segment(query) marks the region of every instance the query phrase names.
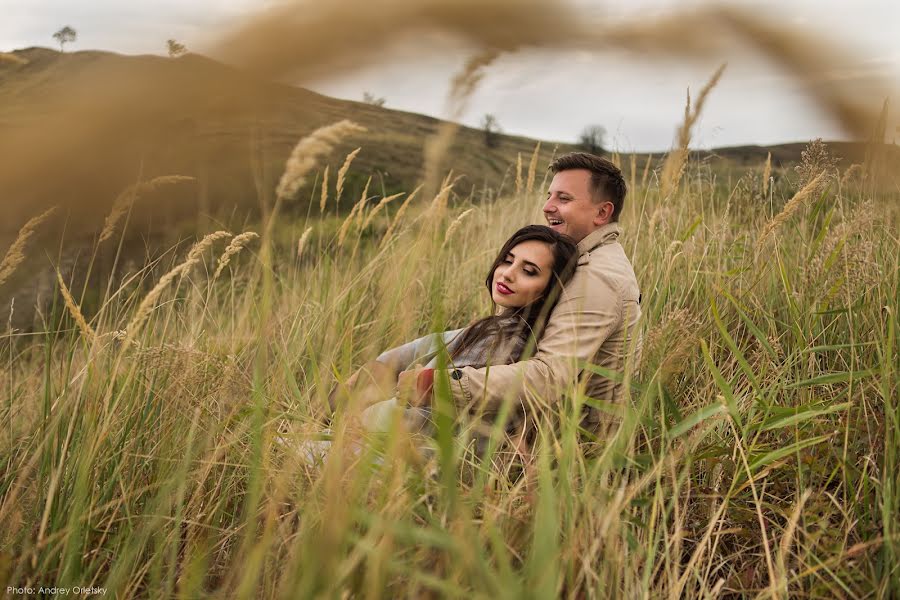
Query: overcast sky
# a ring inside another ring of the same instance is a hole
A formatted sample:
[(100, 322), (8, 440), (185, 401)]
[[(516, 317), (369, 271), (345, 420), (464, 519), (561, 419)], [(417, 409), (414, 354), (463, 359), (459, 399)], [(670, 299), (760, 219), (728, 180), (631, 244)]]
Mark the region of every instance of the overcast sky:
[[(608, 128), (610, 144), (624, 151), (666, 150), (682, 117), (686, 87), (698, 90), (716, 67), (716, 62), (690, 66), (676, 62), (645, 62), (619, 54), (529, 53), (505, 56), (491, 66), (462, 121), (475, 126), (486, 112), (496, 115), (504, 132), (562, 141), (574, 141), (585, 124), (600, 124)], [(0, 0), (0, 51), (37, 45), (53, 47), (52, 33), (65, 24), (77, 29), (78, 39), (70, 49), (102, 49), (128, 54), (165, 52), (165, 39), (174, 38), (203, 53), (217, 33), (241, 21), (268, 0), (131, 0)], [(748, 57), (730, 61), (724, 77), (710, 98), (695, 137), (695, 146), (705, 147), (843, 137), (838, 127), (824, 116), (797, 85), (762, 60)], [(787, 2), (772, 0), (747, 1), (743, 3), (803, 29), (815, 31), (855, 51), (859, 68), (900, 82), (900, 0), (794, 0)], [(442, 116), (449, 79), (468, 56), (452, 52), (421, 62), (398, 51), (388, 63), (326, 81), (307, 83), (308, 87), (333, 96), (361, 100), (364, 90), (385, 98), (388, 107)], [(671, 0), (631, 0), (613, 5), (595, 0), (576, 0), (587, 10), (612, 12), (626, 16), (665, 12), (685, 4)]]

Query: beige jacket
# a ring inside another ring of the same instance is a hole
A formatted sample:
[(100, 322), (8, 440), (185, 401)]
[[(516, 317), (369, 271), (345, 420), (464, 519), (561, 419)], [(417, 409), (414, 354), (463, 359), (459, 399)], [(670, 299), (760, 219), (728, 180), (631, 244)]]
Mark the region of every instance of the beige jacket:
[[(464, 367), (450, 372), (451, 391), (459, 410), (481, 409), (488, 415), (496, 413), (506, 399), (517, 404), (535, 402), (538, 406), (553, 407), (567, 389), (583, 375), (586, 379), (586, 396), (607, 403), (620, 402), (624, 389), (623, 384), (580, 368), (580, 364), (588, 363), (622, 374), (627, 357), (639, 358), (641, 343), (638, 322), (641, 316), (639, 290), (633, 269), (618, 240), (620, 230), (617, 223), (610, 223), (591, 233), (578, 244), (579, 256), (577, 269), (553, 311), (533, 358), (520, 362), (483, 368)], [(585, 407), (585, 426), (592, 430), (602, 421), (602, 413), (595, 408)]]

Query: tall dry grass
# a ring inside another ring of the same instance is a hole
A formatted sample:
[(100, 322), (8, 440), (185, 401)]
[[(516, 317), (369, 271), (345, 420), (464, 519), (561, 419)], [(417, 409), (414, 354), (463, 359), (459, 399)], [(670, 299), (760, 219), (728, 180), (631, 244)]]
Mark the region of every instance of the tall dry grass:
[[(99, 299), (97, 313), (85, 316), (60, 276), (61, 307), (50, 311), (40, 336), (8, 330), (1, 345), (0, 574), (13, 584), (101, 585), (118, 597), (719, 597), (896, 597), (900, 592), (897, 317), (900, 275), (897, 194), (879, 187), (873, 169), (860, 169), (861, 183), (821, 187), (815, 169), (799, 174), (776, 166), (766, 204), (747, 185), (728, 185), (718, 166), (691, 163), (679, 143), (666, 179), (648, 158), (638, 179), (633, 159), (622, 241), (641, 281), (648, 349), (622, 405), (584, 397), (576, 383), (538, 422), (535, 444), (528, 452), (503, 440), (503, 425), (440, 412), (433, 439), (412, 441), (399, 429), (371, 440), (356, 455), (350, 415), (328, 413), (328, 390), (382, 350), (430, 331), (462, 325), (491, 310), (479, 283), (496, 249), (516, 227), (535, 220), (536, 151), (524, 178), (518, 161), (515, 194), (488, 201), (455, 199), (449, 175), (438, 189), (366, 211), (367, 190), (346, 219), (328, 215), (298, 223), (262, 222), (259, 254), (224, 252), (212, 277), (197, 267), (224, 233), (211, 234), (167, 270), (156, 258)], [(845, 57), (832, 41), (815, 40), (736, 8), (702, 8), (656, 21), (612, 24), (578, 15), (568, 4), (491, 1), (282, 4), (222, 41), (227, 55), (267, 75), (331, 73), (377, 56), (372, 41), (424, 30), (450, 31), (478, 46), (507, 52), (523, 47), (612, 49), (706, 59), (739, 45), (769, 54), (854, 134), (870, 133), (873, 114), (847, 82), (821, 79)], [(33, 182), (50, 171), (49, 141), (63, 158), (109, 131), (127, 131), (138, 122), (123, 107), (144, 101), (141, 88), (86, 106), (62, 102), (55, 119), (24, 125), (0, 141), (7, 157), (0, 183)], [(280, 200), (317, 166), (318, 151), (300, 149), (278, 195)], [(296, 451), (296, 443), (326, 436), (334, 443), (326, 464), (310, 468)], [(601, 431), (583, 431), (579, 412), (586, 403), (611, 415)], [(494, 434), (486, 456), (475, 457), (468, 443), (472, 428)], [(356, 150), (337, 173), (335, 197), (340, 198)], [(108, 334), (122, 343), (84, 345), (81, 338)]]
[[(808, 195), (798, 173), (774, 166), (773, 210), (734, 210), (735, 204), (759, 203), (754, 189), (709, 176), (710, 163), (687, 163), (684, 185), (667, 194), (654, 182), (632, 189), (622, 218), (625, 250), (632, 257), (643, 291), (647, 350), (626, 402), (616, 406), (578, 395), (577, 384), (543, 421), (532, 453), (504, 444), (499, 425), (488, 457), (477, 459), (467, 444), (470, 429), (484, 425), (463, 414), (439, 422), (428, 453), (397, 430), (366, 445), (363, 454), (350, 452), (352, 429), (342, 413), (329, 415), (327, 396), (331, 386), (385, 348), (429, 331), (464, 324), (491, 308), (479, 282), (497, 247), (540, 208), (523, 185), (520, 194), (477, 205), (447, 203), (453, 181), (446, 179), (440, 194), (356, 216), (340, 245), (342, 221), (328, 216), (303, 223), (299, 258), (293, 223), (272, 227), (258, 258), (236, 253), (218, 279), (193, 268), (213, 243), (201, 241), (143, 296), (132, 281), (110, 294), (90, 324), (99, 335), (125, 329), (141, 343), (85, 345), (77, 328), (46, 337), (8, 336), (1, 444), (7, 466), (0, 478), (5, 578), (26, 585), (51, 579), (59, 585), (93, 582), (120, 596), (321, 597), (325, 596), (698, 597), (890, 597), (897, 593), (897, 387), (898, 211), (889, 191), (869, 200), (860, 186), (829, 186)], [(303, 440), (322, 438), (327, 418), (335, 449), (321, 468), (306, 465), (294, 448)], [(578, 414), (585, 402), (615, 415), (602, 431), (582, 431)], [(761, 231), (777, 244), (754, 245)], [(790, 209), (802, 194), (804, 211)], [(665, 218), (649, 220), (664, 204)], [(785, 212), (791, 219), (769, 228)]]

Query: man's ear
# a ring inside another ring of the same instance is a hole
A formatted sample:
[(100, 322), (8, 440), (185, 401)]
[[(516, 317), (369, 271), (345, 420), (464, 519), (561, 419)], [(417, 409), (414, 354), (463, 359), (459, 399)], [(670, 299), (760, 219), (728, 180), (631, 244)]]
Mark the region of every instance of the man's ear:
[(612, 217), (614, 210), (613, 202), (605, 201), (600, 203), (597, 209), (597, 213), (593, 220), (594, 225), (599, 226), (603, 225), (612, 221)]

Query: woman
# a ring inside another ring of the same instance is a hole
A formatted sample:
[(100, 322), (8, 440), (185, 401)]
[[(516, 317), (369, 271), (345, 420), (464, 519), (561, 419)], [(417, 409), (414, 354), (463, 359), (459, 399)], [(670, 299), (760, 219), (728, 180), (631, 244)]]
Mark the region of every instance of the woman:
[[(576, 245), (571, 239), (543, 225), (529, 225), (518, 230), (505, 242), (488, 272), (485, 282), (495, 308), (495, 314), (481, 319), (464, 328), (426, 336), (385, 352), (355, 373), (344, 386), (335, 389), (328, 399), (335, 410), (338, 399), (353, 394), (365, 404), (371, 404), (371, 398), (385, 398), (401, 378), (409, 379), (414, 374), (416, 406), (403, 407), (403, 421), (410, 433), (422, 432), (429, 429), (431, 410), (428, 400), (441, 346), (446, 346), (449, 359), (447, 366), (453, 368), (469, 366), (480, 368), (493, 364), (509, 364), (518, 361), (526, 351), (533, 351), (544, 329), (545, 323), (562, 290), (574, 271), (577, 255)], [(361, 413), (361, 423), (368, 431), (386, 431), (390, 426), (392, 415), (401, 405), (396, 393), (390, 399), (374, 403)], [(306, 446), (311, 459), (315, 453), (313, 446)], [(327, 451), (327, 443), (317, 446), (323, 453)]]

